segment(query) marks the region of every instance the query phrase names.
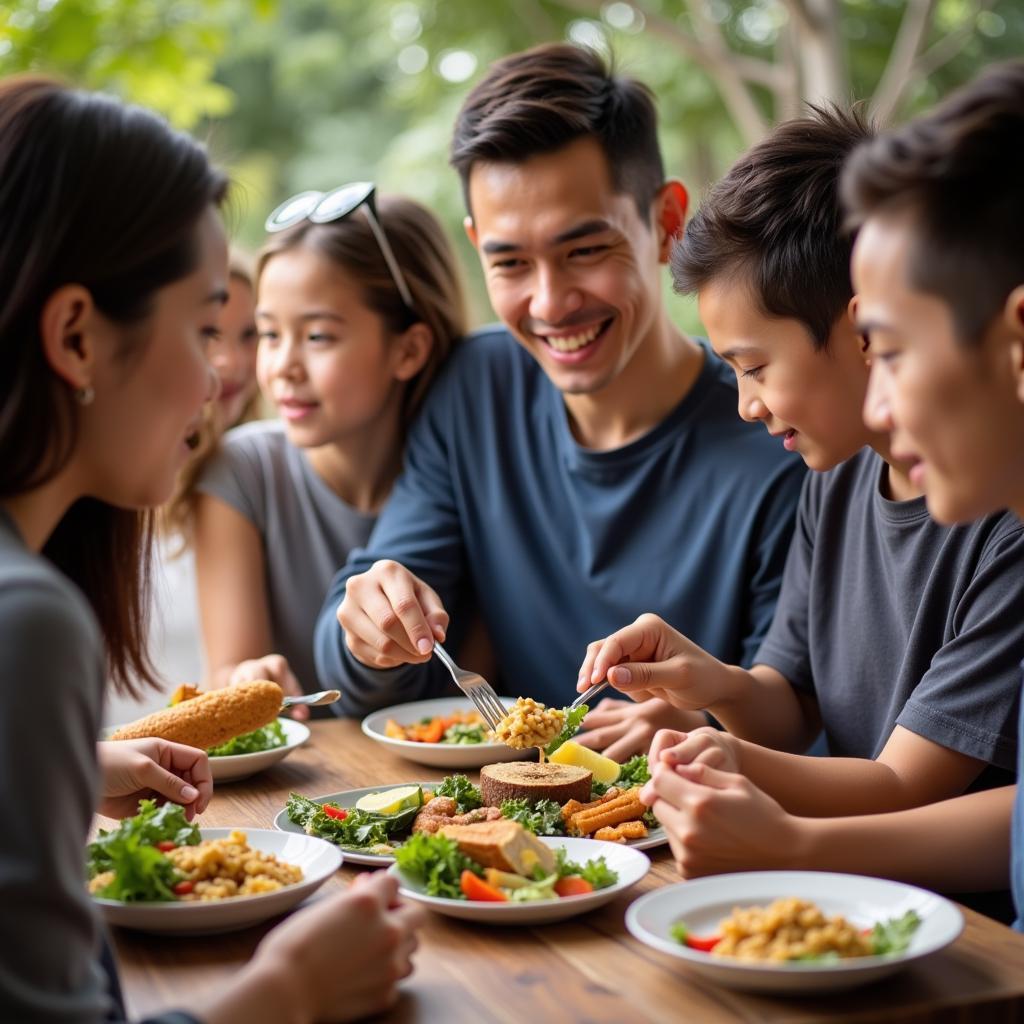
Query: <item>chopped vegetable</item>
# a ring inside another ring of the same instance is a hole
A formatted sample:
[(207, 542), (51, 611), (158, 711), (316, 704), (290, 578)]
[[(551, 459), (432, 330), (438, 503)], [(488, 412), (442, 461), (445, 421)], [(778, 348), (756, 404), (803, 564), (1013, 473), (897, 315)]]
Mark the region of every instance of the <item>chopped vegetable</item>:
[(871, 932), (870, 938), (875, 955), (887, 955), (905, 951), (908, 947), (913, 934), (921, 924), (921, 920), (918, 914), (913, 910), (908, 910), (905, 914), (898, 918), (876, 923)]
[(462, 814), (482, 806), (483, 800), (479, 788), (473, 785), (465, 775), (456, 774), (445, 778), (435, 792), (435, 797), (447, 796), (455, 799), (457, 806), (457, 813)]
[(599, 857), (582, 865), (569, 861), (563, 849), (557, 849), (556, 854), (556, 866), (558, 878), (565, 878), (571, 876), (578, 876), (590, 883), (595, 890), (605, 888), (614, 884), (618, 881), (618, 874), (607, 866), (604, 856)]
[(462, 887), (462, 875), (465, 870), (477, 875), (482, 875), (483, 868), (460, 851), (456, 841), (440, 835), (417, 833), (395, 851), (395, 858), (399, 869), (425, 886), (428, 895), (456, 899), (466, 899)]
[(174, 887), (182, 877), (157, 845), (170, 843), (172, 848), (184, 845), (197, 845), (200, 841), (199, 828), (186, 820), (184, 809), (177, 804), (166, 804), (158, 808), (153, 800), (142, 800), (136, 817), (123, 820), (117, 829), (100, 831), (98, 838), (87, 849), (89, 879), (103, 872), (112, 871), (115, 877), (106, 885), (95, 892), (97, 896), (126, 902), (145, 901), (166, 901), (175, 899)]
[[(622, 765), (619, 776), (614, 785), (621, 790), (627, 790), (645, 783), (651, 778), (647, 754), (640, 754), (631, 758)], [(604, 795), (610, 785), (595, 781), (592, 785), (592, 795), (596, 797)], [(649, 826), (656, 827), (658, 823), (653, 817), (651, 821), (644, 820)]]
[(284, 746), (288, 742), (279, 719), (274, 721), (259, 729), (236, 737), (220, 745), (208, 749), (207, 753), (211, 757), (232, 756), (260, 752)]
[[(286, 808), (290, 820), (304, 829), (307, 834), (331, 841), (343, 849), (365, 850), (370, 847), (386, 845), (390, 836), (408, 830), (419, 811), (419, 807), (413, 807), (392, 815), (383, 815), (354, 809), (344, 809), (323, 805), (293, 792), (289, 797)], [(345, 812), (343, 817), (336, 816), (339, 811)]]
[(533, 805), (525, 798), (503, 801), (500, 809), (503, 817), (518, 822), (531, 832), (539, 836), (565, 836), (565, 828), (561, 808), (557, 802), (549, 800), (542, 800)]
[(505, 894), (479, 877), (470, 870), (464, 868), (460, 877), (460, 889), (464, 896), (470, 901), (497, 902), (507, 902), (508, 898)]
[(565, 742), (573, 737), (580, 729), (583, 720), (589, 709), (585, 704), (573, 709), (565, 708), (565, 720), (561, 732), (545, 747), (545, 753), (549, 757)]
[(591, 882), (577, 875), (570, 875), (558, 879), (554, 885), (554, 890), (560, 897), (564, 897), (588, 894), (594, 892), (594, 887)]

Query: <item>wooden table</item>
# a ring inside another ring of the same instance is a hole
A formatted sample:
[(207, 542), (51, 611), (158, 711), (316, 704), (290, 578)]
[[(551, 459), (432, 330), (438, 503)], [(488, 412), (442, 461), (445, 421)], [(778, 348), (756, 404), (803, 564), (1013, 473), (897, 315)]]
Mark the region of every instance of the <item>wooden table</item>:
[[(854, 992), (822, 998), (785, 999), (735, 993), (687, 976), (678, 961), (651, 950), (628, 935), (623, 922), (626, 906), (642, 892), (679, 879), (666, 847), (652, 851), (653, 870), (641, 884), (604, 908), (561, 924), (520, 928), (489, 928), (431, 914), (422, 933), (415, 974), (404, 983), (404, 997), (387, 1021), (462, 1024), (587, 1021), (597, 1024), (644, 1022), (715, 1024), (822, 1021), (1008, 1024), (1024, 1020), (1024, 936), (966, 909), (966, 931), (952, 947), (890, 979)], [(316, 795), (352, 788), (440, 778), (445, 772), (404, 761), (362, 735), (355, 721), (315, 721), (312, 741), (276, 767), (249, 780), (220, 786), (203, 821), (203, 825), (269, 827), (291, 790)], [(217, 991), (224, 979), (247, 961), (266, 927), (225, 935), (179, 940), (116, 930), (115, 939), (126, 997), (133, 1016), (190, 1002)], [(360, 868), (344, 868), (323, 889), (342, 884)]]

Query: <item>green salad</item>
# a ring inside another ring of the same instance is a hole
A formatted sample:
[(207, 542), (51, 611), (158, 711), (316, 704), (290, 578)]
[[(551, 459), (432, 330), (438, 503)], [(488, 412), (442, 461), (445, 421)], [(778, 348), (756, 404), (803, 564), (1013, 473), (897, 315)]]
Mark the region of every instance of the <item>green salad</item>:
[[(358, 806), (345, 808), (329, 801), (322, 804), (297, 793), (290, 794), (286, 807), (288, 818), (308, 834), (331, 841), (343, 849), (382, 855), (390, 855), (403, 843), (425, 801), (422, 787), (411, 787), (417, 791), (416, 798), (404, 800), (401, 807), (362, 809)], [(529, 801), (524, 798), (504, 801), (499, 808), (503, 817), (521, 824), (537, 836), (563, 836), (567, 834), (560, 805), (552, 800)], [(455, 774), (446, 777), (432, 792), (433, 797), (450, 797), (455, 801), (457, 814), (461, 815), (483, 806), (482, 791), (463, 774)], [(646, 755), (637, 755), (625, 763), (617, 787), (626, 788), (641, 784), (650, 777)], [(594, 798), (604, 794), (609, 787), (594, 783), (592, 794)], [(651, 827), (658, 827), (658, 822), (648, 810), (643, 819)], [(359, 801), (373, 800), (374, 794)]]
[(277, 748), (285, 745), (287, 740), (280, 720), (276, 720), (261, 728), (234, 738), (220, 745), (207, 749), (209, 757), (217, 757), (256, 753)]
[(115, 830), (100, 830), (98, 837), (87, 847), (87, 877), (91, 880), (107, 872), (114, 872), (111, 881), (92, 892), (96, 896), (125, 902), (168, 901), (176, 899), (174, 888), (183, 878), (165, 855), (165, 849), (200, 843), (199, 828), (186, 820), (184, 809), (179, 805), (168, 803), (158, 807), (154, 800), (141, 800), (138, 815), (123, 821)]
[(556, 868), (549, 874), (538, 864), (530, 877), (483, 866), (462, 852), (456, 840), (443, 836), (417, 833), (395, 852), (396, 863), (401, 871), (422, 885), (427, 895), (451, 899), (484, 902), (532, 902), (586, 894), (614, 885), (618, 880), (618, 874), (608, 866), (603, 855), (582, 865), (568, 860), (564, 849), (555, 850)]

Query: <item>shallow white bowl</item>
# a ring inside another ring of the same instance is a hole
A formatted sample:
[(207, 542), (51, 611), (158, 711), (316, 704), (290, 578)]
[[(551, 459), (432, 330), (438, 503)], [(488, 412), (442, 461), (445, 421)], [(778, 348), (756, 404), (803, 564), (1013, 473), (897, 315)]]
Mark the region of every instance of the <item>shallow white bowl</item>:
[(528, 903), (492, 903), (444, 898), (427, 895), (421, 883), (407, 876), (394, 864), (387, 870), (399, 879), (401, 894), (439, 913), (456, 918), (492, 925), (528, 925), (554, 922), (585, 913), (611, 901), (620, 893), (632, 887), (645, 876), (650, 866), (649, 858), (638, 850), (618, 844), (577, 838), (543, 837), (542, 841), (553, 849), (564, 848), (570, 861), (582, 864), (603, 856), (608, 866), (619, 874), (618, 883), (589, 894)]
[(310, 729), (304, 724), (285, 717), (279, 718), (287, 742), (282, 746), (273, 749), (246, 754), (213, 757), (209, 759), (214, 782), (236, 781), (246, 778), (279, 762), (310, 739)]
[(388, 719), (393, 719), (405, 727), (425, 718), (472, 710), (472, 703), (465, 697), (450, 697), (407, 703), (378, 710), (365, 717), (362, 722), (363, 733), (400, 756), (418, 763), (432, 766), (455, 768), (478, 768), (488, 764), (537, 757), (534, 750), (516, 750), (502, 743), (463, 744), (425, 743), (391, 738), (385, 735), (385, 726)]
[[(952, 943), (963, 929), (963, 915), (949, 900), (929, 891), (897, 882), (863, 876), (826, 872), (766, 871), (711, 876), (660, 888), (636, 900), (626, 912), (626, 927), (637, 939), (655, 949), (679, 959), (685, 969), (724, 986), (735, 989), (796, 995), (850, 989), (894, 973), (916, 960), (929, 956)], [(827, 915), (841, 914), (855, 926), (866, 928), (914, 909), (922, 920), (905, 953), (850, 959), (831, 964), (796, 962), (773, 966), (720, 958), (683, 946), (670, 936), (670, 927), (681, 920), (696, 935), (715, 934), (719, 924), (737, 906), (765, 906), (776, 899), (793, 896), (815, 902)]]
[[(97, 898), (93, 900), (108, 924), (147, 932), (192, 935), (232, 931), (253, 925), (290, 910), (322, 885), (342, 865), (342, 852), (324, 840), (302, 834), (294, 835), (276, 831), (242, 827), (252, 848), (276, 855), (278, 860), (302, 868), (303, 880), (270, 893), (203, 902), (172, 902), (126, 903), (114, 900)], [(200, 830), (202, 840), (224, 839), (234, 830), (229, 828), (205, 828)]]

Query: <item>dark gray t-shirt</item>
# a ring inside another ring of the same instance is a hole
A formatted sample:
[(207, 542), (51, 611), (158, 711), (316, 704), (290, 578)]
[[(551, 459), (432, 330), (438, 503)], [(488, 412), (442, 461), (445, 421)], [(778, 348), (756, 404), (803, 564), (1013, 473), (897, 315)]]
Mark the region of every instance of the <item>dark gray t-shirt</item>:
[[(41, 557), (28, 550), (7, 515), (0, 510), (0, 677), (4, 694), (0, 706), (0, 817), (3, 822), (0, 864), (0, 1021), (24, 1024), (85, 1024), (121, 1020), (108, 978), (99, 961), (103, 932), (85, 887), (85, 845), (96, 801), (98, 773), (95, 742), (100, 726), (105, 671), (98, 625), (81, 592)], [(177, 1013), (158, 1018), (164, 1024), (194, 1019)]]
[(778, 669), (796, 689), (815, 694), (832, 755), (875, 759), (897, 724), (947, 748), (991, 763), (973, 788), (1009, 783), (1016, 768), (1016, 723), (1020, 689), (1020, 663), (1024, 653), (1024, 618), (1021, 614), (1020, 587), (1024, 572), (1024, 524), (1010, 513), (992, 515), (966, 526), (944, 527), (929, 517), (923, 498), (898, 503), (884, 498), (879, 490), (884, 461), (867, 447), (840, 467), (806, 478), (775, 617), (754, 661)]
[(306, 692), (318, 690), (312, 647), (314, 626), (331, 579), (348, 558), (349, 551), (366, 544), (377, 517), (359, 512), (341, 499), (312, 468), (304, 451), (288, 441), (282, 423), (261, 421), (244, 425), (226, 433), (220, 452), (202, 474), (196, 489), (223, 500), (256, 526), (263, 543), (267, 592), (274, 652), (284, 655)]

